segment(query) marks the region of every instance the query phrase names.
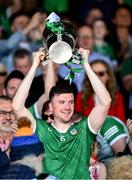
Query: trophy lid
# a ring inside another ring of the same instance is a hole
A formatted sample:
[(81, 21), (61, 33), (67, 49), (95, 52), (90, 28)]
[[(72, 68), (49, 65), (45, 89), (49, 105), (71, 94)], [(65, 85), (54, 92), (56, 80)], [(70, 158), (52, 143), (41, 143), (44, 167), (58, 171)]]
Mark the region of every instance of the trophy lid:
[[(69, 44), (71, 47), (73, 49), (75, 45), (75, 41), (77, 37), (77, 33), (74, 27), (71, 23), (67, 22), (63, 21), (65, 22), (62, 22), (64, 26), (64, 31), (61, 36), (62, 41), (63, 41)], [(48, 50), (49, 48), (53, 43), (57, 41), (57, 34), (53, 33), (51, 30), (46, 27), (43, 31), (43, 32), (42, 36), (45, 43), (47, 47)]]

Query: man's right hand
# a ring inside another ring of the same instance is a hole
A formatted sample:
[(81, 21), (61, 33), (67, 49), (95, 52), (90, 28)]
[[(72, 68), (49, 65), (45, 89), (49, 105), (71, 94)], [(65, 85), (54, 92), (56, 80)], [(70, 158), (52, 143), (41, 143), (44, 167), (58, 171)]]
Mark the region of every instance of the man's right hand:
[(33, 54), (33, 65), (35, 65), (37, 67), (42, 63), (46, 55), (46, 51), (45, 53), (44, 49), (40, 48), (39, 51), (35, 52), (33, 52), (32, 56)]

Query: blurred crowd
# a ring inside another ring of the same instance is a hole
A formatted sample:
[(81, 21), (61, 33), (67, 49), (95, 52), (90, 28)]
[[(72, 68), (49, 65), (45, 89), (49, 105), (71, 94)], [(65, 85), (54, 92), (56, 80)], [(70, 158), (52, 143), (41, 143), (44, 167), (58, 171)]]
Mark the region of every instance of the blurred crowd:
[[(126, 176), (122, 173), (127, 171), (132, 163), (131, 155), (132, 153), (132, 105), (132, 2), (128, 0), (55, 0), (6, 0), (4, 1), (0, 0), (0, 96), (5, 95), (12, 99), (16, 93), (19, 86), (31, 67), (33, 58), (32, 53), (44, 47), (42, 35), (44, 28), (44, 22), (50, 13), (54, 11), (63, 19), (69, 22), (75, 26), (77, 31), (77, 37), (76, 48), (80, 47), (90, 50), (90, 55), (88, 60), (93, 70), (101, 80), (110, 94), (112, 101), (106, 120), (96, 139), (93, 152), (91, 165), (93, 172), (99, 165), (104, 173), (94, 178), (95, 172), (91, 175), (93, 179), (106, 178), (106, 168), (108, 168), (108, 174), (109, 178), (117, 179), (117, 173), (119, 175), (122, 168), (121, 165), (125, 162), (126, 169), (121, 173), (122, 177), (127, 179), (132, 178), (130, 171)], [(43, 149), (41, 143), (31, 127), (30, 121), (25, 117), (19, 120), (19, 129), (11, 145), (11, 149), (8, 155), (13, 163), (11, 165), (11, 170), (5, 169), (5, 174), (15, 172), (16, 166), (18, 169), (17, 174), (23, 167), (23, 176), (17, 177), (21, 179), (32, 178), (36, 176), (39, 178), (56, 178), (41, 174), (41, 168), (36, 170), (35, 167), (28, 169), (29, 163), (31, 167), (30, 159), (36, 162), (30, 154), (34, 153), (36, 158), (42, 161)], [(95, 104), (97, 104), (98, 100), (88, 79), (83, 70), (75, 76), (72, 83), (76, 95), (75, 102), (75, 116), (72, 121), (76, 121), (81, 117), (89, 115)], [(39, 100), (45, 91), (45, 81), (47, 70), (45, 66), (40, 66), (31, 85), (25, 107), (29, 108)], [(56, 82), (60, 80), (61, 84), (68, 73), (68, 68), (64, 65), (54, 64)], [(0, 166), (0, 178), (10, 178), (1, 174), (2, 170), (7, 164)], [(1, 162), (5, 163), (3, 151), (1, 148), (0, 155)], [(29, 160), (26, 160), (25, 166), (21, 160), (22, 157), (28, 155)], [(42, 118), (44, 117), (45, 105), (41, 111)], [(24, 177), (24, 173), (29, 171), (30, 177)], [(35, 169), (36, 173), (32, 172), (32, 169)], [(0, 98), (0, 109), (2, 101)], [(21, 166), (16, 163), (20, 162)], [(99, 161), (100, 164), (94, 163)], [(0, 145), (2, 144), (0, 137)], [(1, 119), (1, 110), (0, 117)], [(115, 172), (116, 167), (117, 171)]]

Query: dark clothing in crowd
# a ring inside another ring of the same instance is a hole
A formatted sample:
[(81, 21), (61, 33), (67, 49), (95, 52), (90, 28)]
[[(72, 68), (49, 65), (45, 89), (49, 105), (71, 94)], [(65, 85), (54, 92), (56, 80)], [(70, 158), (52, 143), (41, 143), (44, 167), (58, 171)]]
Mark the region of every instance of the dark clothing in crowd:
[(116, 156), (119, 157), (127, 155), (132, 155), (132, 153), (130, 149), (128, 144), (127, 144), (123, 152), (118, 152)]
[(31, 179), (35, 178), (35, 174), (34, 170), (33, 170), (27, 166), (19, 164), (11, 164), (9, 159), (6, 153), (1, 151), (1, 148), (0, 150), (0, 179)]
[(26, 101), (26, 107), (29, 107), (36, 102), (39, 98), (44, 92), (45, 91), (44, 88), (44, 83), (43, 76), (41, 75), (36, 77), (35, 77), (31, 85), (30, 92), (29, 90), (29, 95)]
[[(44, 84), (43, 75), (41, 75), (39, 76), (34, 78), (34, 79), (31, 86), (29, 93), (29, 95), (26, 101), (26, 107), (29, 107), (33, 105), (45, 91), (44, 88)], [(69, 80), (65, 80), (59, 76), (58, 79), (57, 84), (65, 84), (65, 83), (69, 84)], [(77, 88), (76, 86), (72, 81), (71, 85), (73, 89), (73, 90), (76, 97), (77, 92)]]

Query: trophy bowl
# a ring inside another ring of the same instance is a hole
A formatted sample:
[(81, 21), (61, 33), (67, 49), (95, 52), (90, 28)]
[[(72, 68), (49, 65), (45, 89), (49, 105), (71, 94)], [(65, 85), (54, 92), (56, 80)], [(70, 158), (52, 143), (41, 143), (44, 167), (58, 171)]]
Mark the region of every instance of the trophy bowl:
[(49, 51), (49, 58), (52, 59), (53, 62), (60, 64), (66, 63), (72, 56), (72, 50), (69, 44), (64, 41), (59, 41), (61, 40), (57, 41), (50, 46)]
[(74, 28), (71, 24), (67, 22), (63, 22), (64, 27), (64, 31), (61, 35), (60, 34), (58, 39), (58, 35), (52, 32), (52, 31), (47, 28), (44, 29), (43, 34), (43, 40), (47, 50), (49, 54), (49, 58), (54, 62), (60, 64), (61, 64), (65, 63), (71, 59), (73, 50), (75, 47), (75, 42), (77, 35), (77, 34)]

